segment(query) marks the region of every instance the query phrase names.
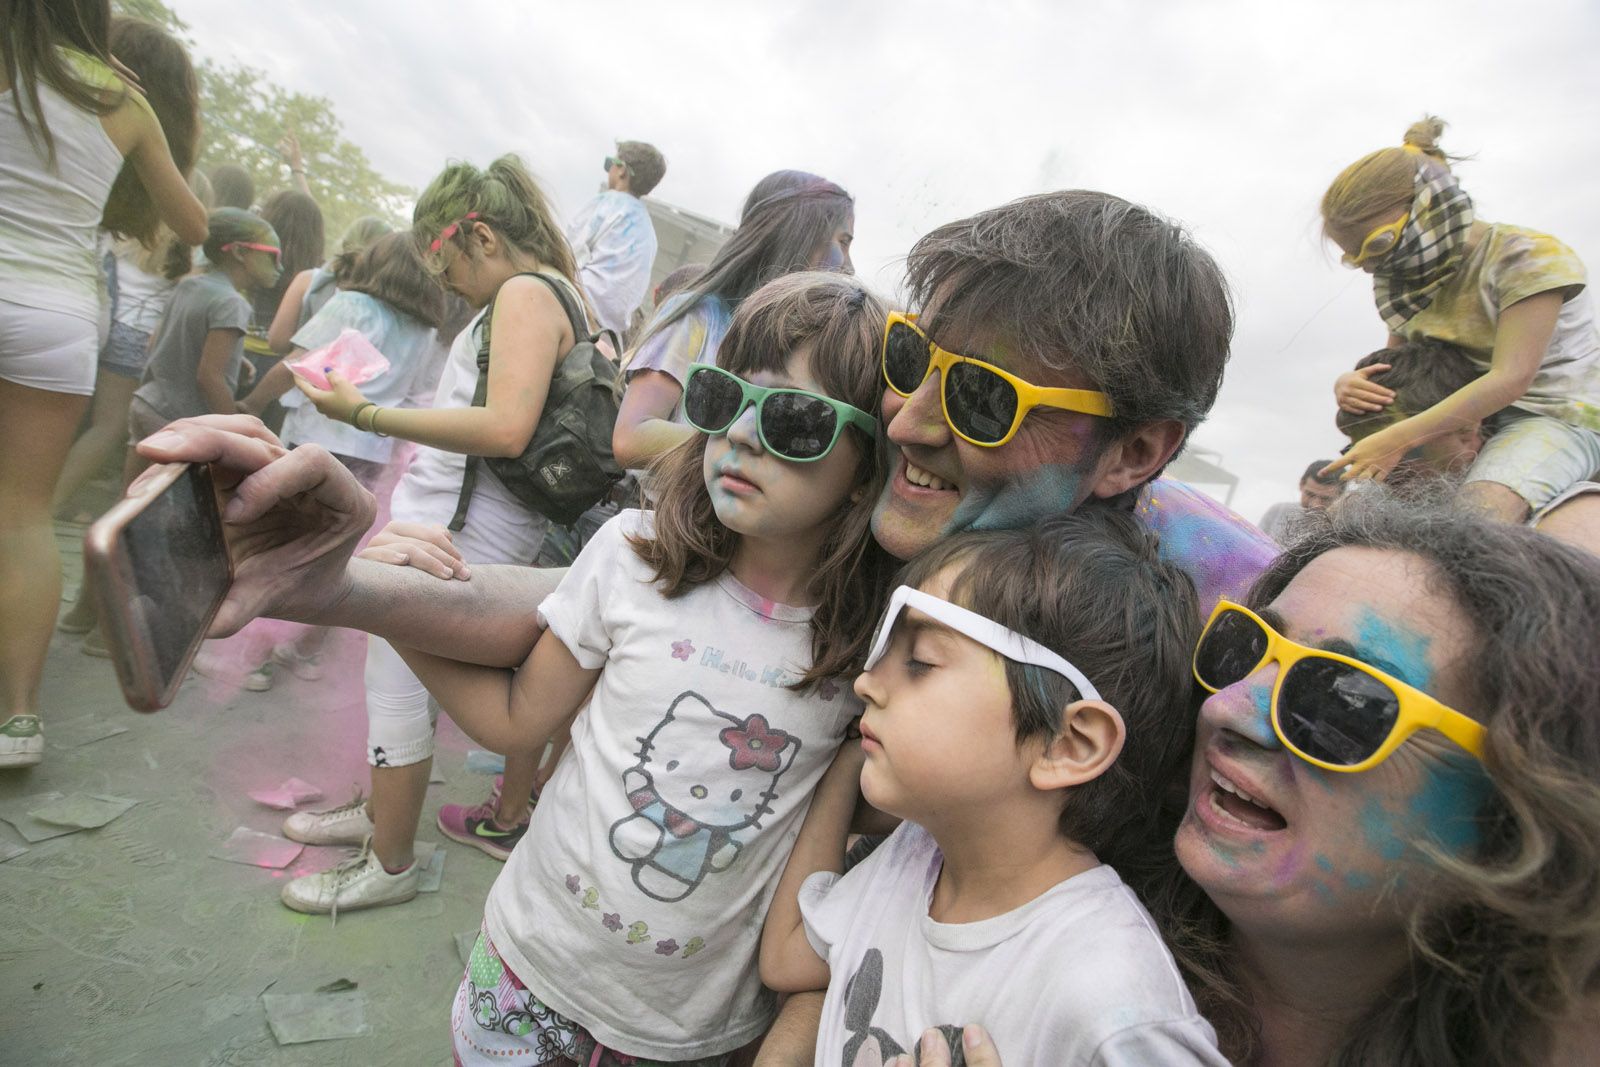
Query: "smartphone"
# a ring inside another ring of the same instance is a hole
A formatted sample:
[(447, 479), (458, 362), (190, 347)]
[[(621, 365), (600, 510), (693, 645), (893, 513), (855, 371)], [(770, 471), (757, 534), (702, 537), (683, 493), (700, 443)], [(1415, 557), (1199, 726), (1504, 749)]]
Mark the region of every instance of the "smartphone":
[(126, 701), (135, 709), (154, 712), (171, 702), (231, 586), (233, 570), (209, 469), (206, 465), (166, 464), (157, 466), (138, 487), (91, 526), (85, 538), (85, 590), (96, 597), (101, 623)]

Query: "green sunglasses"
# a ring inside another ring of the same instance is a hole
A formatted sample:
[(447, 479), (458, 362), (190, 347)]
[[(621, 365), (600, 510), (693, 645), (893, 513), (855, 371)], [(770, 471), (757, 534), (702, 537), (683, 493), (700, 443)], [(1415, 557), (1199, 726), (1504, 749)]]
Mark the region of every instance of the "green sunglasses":
[(682, 407), (688, 424), (706, 434), (724, 434), (750, 405), (756, 405), (758, 431), (763, 447), (774, 455), (793, 462), (809, 462), (822, 459), (831, 452), (846, 425), (854, 425), (870, 438), (876, 438), (879, 423), (872, 415), (836, 399), (796, 388), (767, 388), (752, 384), (729, 372), (710, 364), (693, 364), (688, 370)]

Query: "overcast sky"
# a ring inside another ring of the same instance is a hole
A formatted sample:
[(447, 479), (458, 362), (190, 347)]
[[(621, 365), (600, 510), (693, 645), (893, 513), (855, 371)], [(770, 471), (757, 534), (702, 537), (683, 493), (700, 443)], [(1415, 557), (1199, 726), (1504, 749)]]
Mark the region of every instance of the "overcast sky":
[(1316, 206), (1331, 177), (1365, 152), (1398, 142), (1407, 124), (1429, 111), (1447, 118), (1446, 149), (1475, 157), (1457, 168), (1482, 217), (1550, 231), (1600, 265), (1600, 5), (1588, 0), (1541, 2), (1109, 2), (866, 0), (653, 2), (470, 0), (420, 4), (379, 0), (170, 0), (205, 56), (249, 62), (285, 86), (330, 97), (350, 136), (385, 174), (420, 189), (449, 157), (484, 163), (504, 150), (521, 152), (566, 213), (592, 195), (614, 138), (653, 141), (670, 161), (658, 198), (730, 222), (753, 182), (779, 167), (813, 170), (843, 184), (857, 199), (855, 262), (861, 275), (893, 295), (906, 249), (930, 227), (1038, 190), (1086, 186), (1139, 201), (1187, 224), (1228, 272), (1239, 310), (1232, 359), (1220, 401), (1194, 438), (1244, 479), (1234, 505), (1253, 520), (1272, 502), (1291, 497), (1305, 463), (1336, 452), (1331, 381), (1384, 338), (1366, 275), (1345, 270), (1318, 238)]

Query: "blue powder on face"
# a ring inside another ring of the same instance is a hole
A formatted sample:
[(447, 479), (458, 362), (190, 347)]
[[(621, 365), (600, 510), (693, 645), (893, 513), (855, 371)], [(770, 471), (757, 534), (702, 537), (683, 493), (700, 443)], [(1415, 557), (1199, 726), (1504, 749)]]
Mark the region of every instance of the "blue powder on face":
[(1252, 739), (1263, 747), (1274, 750), (1282, 748), (1271, 723), (1271, 687), (1266, 684), (1250, 686), (1249, 695), (1253, 706), (1258, 716), (1255, 726), (1256, 733)]
[(1047, 517), (1071, 512), (1076, 502), (1083, 472), (1077, 467), (1064, 464), (1046, 464), (997, 485), (967, 487), (957, 508), (944, 532), (946, 536), (966, 530), (1005, 530), (1022, 528)]
[(1406, 843), (1394, 826), (1394, 818), (1378, 798), (1372, 797), (1366, 801), (1358, 817), (1363, 836), (1368, 846), (1378, 853), (1385, 860), (1399, 860), (1406, 852)]
[(1373, 876), (1360, 872), (1349, 872), (1344, 877), (1345, 884), (1351, 889), (1359, 891), (1371, 889), (1375, 884), (1376, 880)]
[(1314, 858), (1317, 867), (1326, 872), (1331, 873), (1334, 869), (1334, 863), (1326, 856), (1318, 853)]
[(1433, 678), (1433, 667), (1426, 654), (1432, 640), (1397, 628), (1368, 609), (1363, 609), (1356, 620), (1356, 642), (1364, 656), (1369, 655), (1381, 659), (1394, 668), (1394, 673), (1402, 680), (1419, 689), (1427, 689)]
[(1409, 803), (1409, 810), (1420, 831), (1431, 837), (1447, 850), (1459, 854), (1475, 848), (1479, 840), (1477, 816), (1493, 791), (1492, 785), (1479, 763), (1469, 756), (1447, 758), (1442, 766), (1432, 769), (1418, 792)]

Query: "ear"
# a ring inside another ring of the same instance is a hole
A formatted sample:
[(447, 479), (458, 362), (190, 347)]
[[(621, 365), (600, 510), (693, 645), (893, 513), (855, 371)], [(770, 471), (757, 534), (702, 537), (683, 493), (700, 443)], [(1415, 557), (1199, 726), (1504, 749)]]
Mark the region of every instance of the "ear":
[(468, 246), (475, 244), (480, 248), (482, 258), (492, 258), (503, 245), (497, 233), (483, 222), (475, 219), (470, 226)]
[(1109, 499), (1148, 482), (1172, 457), (1184, 441), (1186, 430), (1180, 421), (1173, 419), (1152, 421), (1142, 424), (1107, 448), (1097, 464), (1091, 495), (1103, 499)]
[(1069, 705), (1063, 710), (1061, 730), (1039, 753), (1029, 770), (1030, 783), (1040, 791), (1049, 792), (1086, 783), (1102, 775), (1119, 756), (1125, 742), (1125, 725), (1119, 711), (1103, 701), (1082, 700)]

